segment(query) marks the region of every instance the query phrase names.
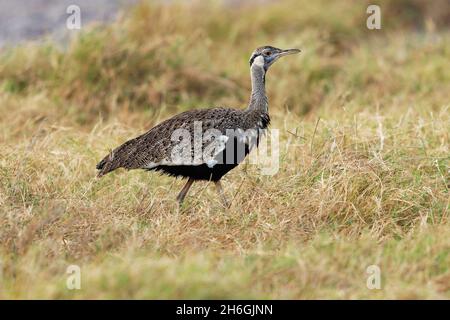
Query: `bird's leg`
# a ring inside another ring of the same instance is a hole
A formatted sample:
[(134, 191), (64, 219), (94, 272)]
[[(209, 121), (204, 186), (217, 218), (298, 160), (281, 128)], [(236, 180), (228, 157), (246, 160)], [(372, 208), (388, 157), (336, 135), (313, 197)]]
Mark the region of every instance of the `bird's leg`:
[(179, 203), (180, 207), (182, 205), (183, 201), (187, 194), (187, 193), (192, 185), (194, 181), (192, 178), (189, 178), (187, 182), (178, 195), (177, 198), (176, 198)]
[(229, 208), (229, 205), (227, 200), (221, 183), (220, 180), (218, 181), (216, 181), (215, 184), (217, 191), (218, 192), (222, 202), (225, 208)]

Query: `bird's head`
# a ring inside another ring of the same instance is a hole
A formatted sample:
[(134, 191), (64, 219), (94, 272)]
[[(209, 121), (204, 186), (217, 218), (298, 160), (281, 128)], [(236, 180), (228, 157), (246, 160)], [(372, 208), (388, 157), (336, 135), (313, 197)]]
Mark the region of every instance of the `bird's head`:
[(298, 49), (281, 49), (270, 46), (264, 46), (256, 49), (252, 54), (249, 62), (251, 67), (255, 64), (264, 68), (266, 72), (270, 66), (281, 57), (292, 54), (298, 53), (301, 51)]

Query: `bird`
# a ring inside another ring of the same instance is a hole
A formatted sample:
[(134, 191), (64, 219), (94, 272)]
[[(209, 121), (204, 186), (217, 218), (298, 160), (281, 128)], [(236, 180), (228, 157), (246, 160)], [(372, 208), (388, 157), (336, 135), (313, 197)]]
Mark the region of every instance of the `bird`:
[(261, 137), (269, 125), (270, 121), (268, 100), (265, 86), (266, 74), (269, 68), (280, 58), (289, 55), (299, 53), (300, 49), (281, 49), (271, 46), (263, 46), (255, 49), (251, 55), (250, 60), (251, 92), (248, 106), (243, 109), (238, 109), (222, 107), (189, 110), (174, 116), (158, 124), (143, 134), (124, 143), (111, 151), (96, 166), (98, 178), (119, 168), (124, 168), (128, 170), (141, 169), (160, 172), (166, 175), (188, 179), (176, 199), (181, 207), (190, 188), (195, 181), (213, 181), (224, 207), (229, 207), (221, 182), (222, 177), (241, 163), (254, 147), (258, 145)]

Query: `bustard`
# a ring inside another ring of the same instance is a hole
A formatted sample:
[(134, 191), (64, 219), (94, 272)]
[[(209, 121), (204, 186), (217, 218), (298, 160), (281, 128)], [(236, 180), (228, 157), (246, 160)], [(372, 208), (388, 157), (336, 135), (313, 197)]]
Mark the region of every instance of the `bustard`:
[[(265, 89), (265, 75), (271, 65), (281, 57), (300, 52), (299, 48), (283, 50), (270, 46), (264, 46), (256, 49), (252, 54), (250, 60), (251, 80), (252, 90), (248, 107), (242, 110), (229, 108), (217, 108), (186, 111), (160, 123), (142, 135), (128, 141), (115, 149), (97, 164), (98, 178), (118, 168), (133, 169), (142, 169), (160, 171), (172, 176), (187, 178), (187, 182), (177, 197), (180, 206), (194, 181), (201, 180), (213, 181), (224, 205), (228, 208), (228, 203), (224, 194), (220, 180), (224, 175), (243, 161), (254, 145), (258, 145), (260, 136), (269, 124), (268, 101)], [(183, 138), (185, 143), (181, 146)]]

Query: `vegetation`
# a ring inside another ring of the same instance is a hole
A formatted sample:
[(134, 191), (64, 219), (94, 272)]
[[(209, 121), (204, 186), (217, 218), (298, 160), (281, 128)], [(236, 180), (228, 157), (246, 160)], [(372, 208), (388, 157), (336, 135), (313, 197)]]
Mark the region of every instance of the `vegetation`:
[[(316, 1), (251, 2), (241, 5), (193, 3), (183, 4), (142, 3), (124, 13), (122, 17), (110, 25), (85, 26), (65, 49), (49, 41), (1, 49), (0, 54), (0, 281), (0, 298), (450, 298), (449, 160), (450, 40), (446, 11), (425, 1), (380, 1), (382, 12), (382, 30), (366, 29), (367, 3), (360, 1)], [(273, 129), (280, 130), (280, 171), (274, 176), (260, 176), (258, 166), (243, 165), (226, 176), (224, 185), (233, 205), (225, 211), (211, 184), (196, 184), (180, 210), (174, 198), (184, 182), (153, 173), (117, 171), (99, 180), (95, 178), (95, 164), (112, 148), (182, 110), (223, 105), (245, 108), (250, 90), (248, 59), (255, 47), (266, 45), (302, 48), (302, 54), (277, 63), (266, 76)], [(81, 290), (66, 289), (67, 269), (72, 263), (81, 267)], [(368, 290), (366, 267), (379, 265), (382, 279), (380, 290)], [(435, 1), (441, 6), (448, 5), (447, 1)]]

